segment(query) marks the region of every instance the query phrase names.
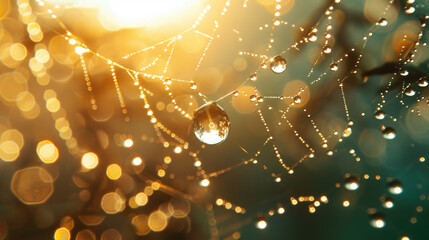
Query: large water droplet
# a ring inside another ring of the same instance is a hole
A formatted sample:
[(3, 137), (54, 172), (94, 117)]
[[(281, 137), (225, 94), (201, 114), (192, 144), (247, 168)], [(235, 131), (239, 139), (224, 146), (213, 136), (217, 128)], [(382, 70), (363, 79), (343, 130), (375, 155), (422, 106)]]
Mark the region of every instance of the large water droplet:
[(402, 193), (403, 189), (402, 184), (399, 180), (393, 180), (388, 183), (388, 189), (390, 193), (394, 194), (398, 194)]
[(230, 130), (230, 124), (229, 119), (225, 111), (219, 106), (214, 102), (209, 102), (196, 110), (194, 114), (193, 127), (193, 131), (196, 137), (203, 143), (212, 145), (220, 143), (224, 141), (227, 137)]
[(391, 127), (386, 127), (383, 131), (382, 129), (383, 137), (386, 139), (390, 140), (395, 138), (396, 137), (396, 133), (394, 129)]
[(271, 70), (275, 73), (282, 73), (286, 68), (286, 61), (282, 56), (278, 55), (279, 56), (276, 56), (271, 60), (270, 65)]
[(353, 191), (358, 189), (359, 187), (359, 177), (355, 176), (350, 176), (346, 178), (345, 177), (344, 183), (344, 187), (349, 190)]

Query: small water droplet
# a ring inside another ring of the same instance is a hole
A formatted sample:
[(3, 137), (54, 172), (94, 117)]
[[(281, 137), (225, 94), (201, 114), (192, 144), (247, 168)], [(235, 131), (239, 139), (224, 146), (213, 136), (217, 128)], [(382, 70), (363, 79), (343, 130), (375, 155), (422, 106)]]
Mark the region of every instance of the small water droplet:
[(370, 224), (375, 228), (383, 228), (385, 225), (385, 219), (383, 214), (381, 213), (375, 213), (370, 215)]
[(255, 95), (250, 95), (249, 99), (250, 97), (250, 101), (254, 102), (255, 101), (257, 100), (257, 96)]
[(326, 54), (330, 54), (332, 52), (332, 48), (330, 46), (326, 46), (323, 48), (323, 52)]
[(418, 86), (423, 88), (428, 86), (429, 84), (428, 80), (425, 78), (423, 78), (418, 81)]
[(417, 93), (416, 92), (413, 88), (409, 88), (405, 91), (405, 95), (408, 96), (413, 96)]
[(317, 41), (317, 34), (314, 32), (312, 32), (312, 34), (311, 32), (308, 38), (308, 39), (310, 42), (314, 42)]
[(298, 95), (293, 98), (293, 102), (296, 104), (298, 104), (302, 102), (302, 100), (301, 96)]
[(353, 191), (358, 189), (359, 187), (359, 177), (353, 175), (344, 179), (344, 187), (348, 190)]
[(393, 180), (388, 183), (388, 191), (393, 194), (401, 194), (403, 191), (402, 183), (398, 180)]
[(412, 6), (406, 6), (405, 9), (405, 13), (408, 14), (413, 14), (415, 12), (415, 8)]
[(385, 18), (380, 18), (378, 22), (376, 23), (380, 26), (387, 26), (388, 22)]
[(233, 96), (238, 96), (239, 94), (238, 90), (236, 90), (233, 92)]
[(252, 81), (256, 81), (257, 79), (257, 74), (256, 73), (252, 73), (249, 77), (250, 80)]
[(394, 139), (396, 137), (396, 133), (394, 129), (391, 127), (386, 127), (382, 132), (384, 138), (390, 140)]
[(264, 100), (265, 99), (261, 96), (257, 98), (258, 103), (259, 102), (263, 102)]
[(338, 69), (338, 65), (336, 63), (332, 63), (330, 66), (330, 70), (333, 71), (337, 71)]
[(401, 76), (406, 76), (410, 73), (406, 70), (402, 70), (400, 73)]
[(190, 84), (190, 88), (193, 90), (197, 89), (197, 87), (196, 83), (192, 82)]
[(377, 110), (379, 111), (375, 112), (374, 117), (379, 120), (381, 120), (385, 118), (385, 113), (381, 110)]
[(385, 196), (381, 197), (381, 199), (383, 207), (388, 208), (392, 208), (394, 205), (392, 198), (388, 197), (383, 197)]

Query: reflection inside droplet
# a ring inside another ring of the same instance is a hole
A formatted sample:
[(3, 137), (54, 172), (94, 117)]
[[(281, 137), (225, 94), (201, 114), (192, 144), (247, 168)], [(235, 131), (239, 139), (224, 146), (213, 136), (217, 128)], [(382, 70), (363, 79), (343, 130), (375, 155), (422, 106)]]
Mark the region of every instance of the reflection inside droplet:
[(227, 138), (230, 128), (230, 124), (229, 119), (225, 111), (214, 102), (210, 102), (200, 107), (200, 108), (195, 111), (194, 115), (193, 130), (195, 135), (201, 142), (212, 145), (217, 144), (223, 142)]

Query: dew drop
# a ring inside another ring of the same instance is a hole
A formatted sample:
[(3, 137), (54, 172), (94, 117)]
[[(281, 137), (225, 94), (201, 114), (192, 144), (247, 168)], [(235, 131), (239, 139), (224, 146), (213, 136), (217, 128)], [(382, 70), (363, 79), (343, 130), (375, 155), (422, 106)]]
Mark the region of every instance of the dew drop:
[(370, 216), (370, 224), (375, 228), (383, 228), (385, 225), (385, 219), (383, 214), (381, 213), (375, 213), (371, 215)]
[(413, 14), (415, 12), (415, 8), (412, 6), (406, 6), (405, 9), (405, 13), (408, 14)]
[(385, 114), (382, 110), (377, 110), (379, 111), (375, 112), (374, 117), (379, 120), (380, 120), (384, 119), (386, 115)]
[(423, 88), (428, 86), (429, 84), (428, 80), (425, 78), (423, 78), (418, 81), (418, 86)]
[(257, 100), (257, 96), (255, 95), (250, 95), (249, 99), (250, 97), (250, 101), (255, 102)]
[(257, 98), (258, 103), (259, 102), (263, 102), (264, 100), (265, 99), (261, 96)]
[(330, 46), (326, 46), (323, 48), (323, 52), (326, 54), (330, 54), (332, 52), (332, 48)]
[(393, 194), (401, 194), (403, 191), (402, 183), (398, 180), (393, 180), (388, 183), (388, 191)]
[(262, 218), (258, 218), (256, 222), (256, 226), (258, 229), (262, 229), (261, 230), (266, 228), (267, 227), (267, 223), (266, 219), (261, 217)]
[(239, 95), (238, 89), (237, 91), (236, 89), (233, 93), (233, 97), (234, 95), (235, 97)]
[(209, 102), (196, 110), (194, 114), (193, 127), (193, 131), (196, 137), (203, 143), (211, 145), (220, 143), (224, 141), (227, 137), (230, 130), (230, 122), (228, 117), (226, 113), (217, 103), (213, 102)]
[(386, 127), (382, 132), (384, 138), (390, 140), (394, 139), (396, 137), (396, 133), (394, 129), (391, 127)]
[(335, 63), (334, 63), (330, 65), (330, 70), (333, 71), (337, 71), (338, 69), (338, 65)]
[(408, 96), (413, 96), (417, 93), (416, 92), (413, 88), (409, 88), (405, 91), (405, 95)]
[(381, 197), (381, 199), (383, 207), (388, 208), (392, 208), (394, 205), (392, 198), (388, 197), (383, 197), (385, 196)]
[(353, 191), (358, 189), (359, 187), (359, 177), (355, 176), (350, 176), (344, 179), (344, 187), (348, 190)]
[(275, 73), (281, 73), (285, 71), (286, 67), (286, 61), (282, 56), (278, 55), (279, 56), (276, 56), (271, 60), (270, 65), (271, 70)]
[(298, 95), (293, 98), (293, 102), (296, 104), (298, 104), (302, 102), (302, 100), (301, 96)]
[(190, 88), (193, 90), (197, 89), (197, 87), (196, 83), (192, 82), (190, 84)]
[(257, 79), (257, 74), (256, 73), (252, 73), (249, 78), (251, 81), (256, 81)]
[(402, 70), (400, 73), (401, 76), (406, 76), (410, 73), (406, 70)]
[(308, 39), (310, 42), (314, 42), (317, 41), (317, 34), (313, 32), (309, 35)]
[(378, 22), (377, 21), (377, 25), (382, 26), (387, 26), (388, 22), (385, 18), (380, 18)]

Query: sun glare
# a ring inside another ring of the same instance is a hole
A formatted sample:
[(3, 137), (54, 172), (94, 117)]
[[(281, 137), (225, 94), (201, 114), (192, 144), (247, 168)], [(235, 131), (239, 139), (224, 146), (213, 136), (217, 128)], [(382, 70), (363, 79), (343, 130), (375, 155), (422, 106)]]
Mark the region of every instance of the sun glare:
[(108, 0), (100, 4), (99, 20), (106, 28), (130, 28), (156, 25), (163, 21), (171, 15), (175, 16), (186, 8), (193, 8), (197, 1), (195, 0), (159, 0), (155, 1), (151, 0)]
[(190, 12), (197, 12), (201, 10), (200, 7), (204, 1), (192, 0), (88, 0), (84, 1), (72, 0), (45, 0), (53, 4), (71, 6), (83, 8), (98, 8), (98, 18), (103, 27), (111, 31), (118, 30), (122, 28), (134, 28), (152, 26), (150, 27), (168, 23), (174, 23), (183, 18), (189, 17)]

